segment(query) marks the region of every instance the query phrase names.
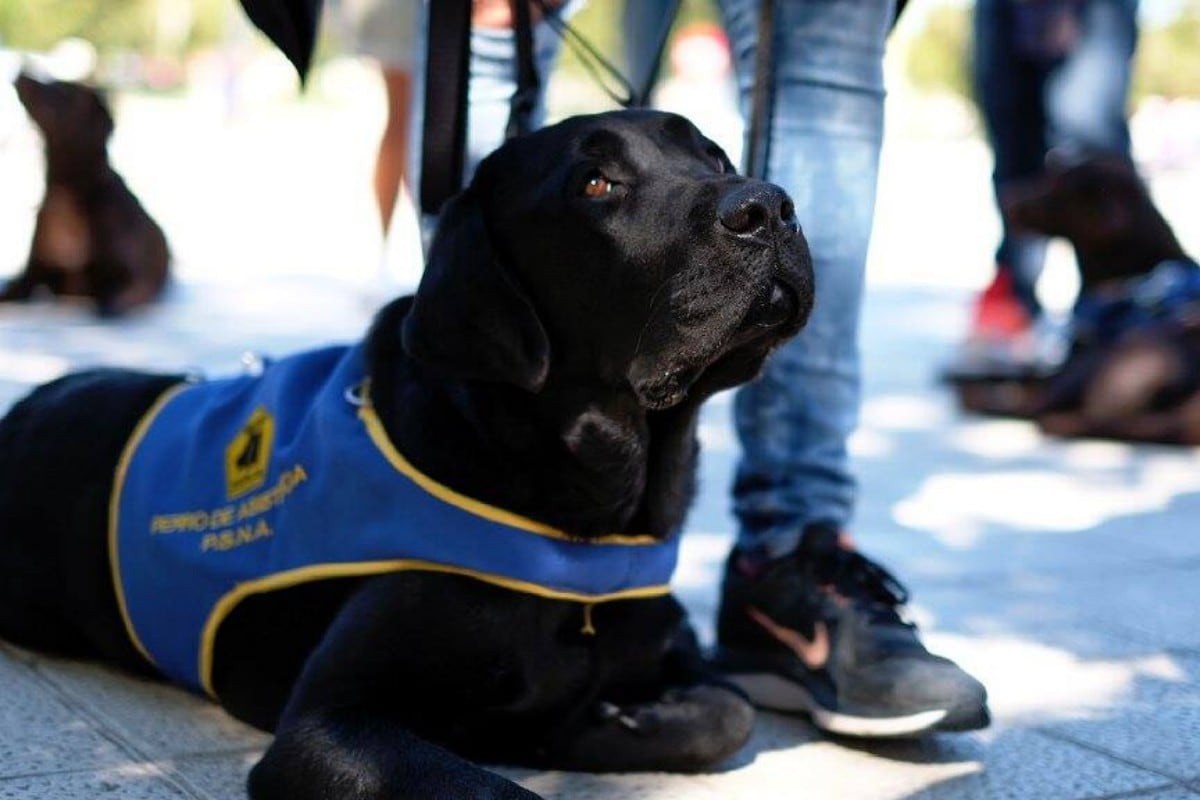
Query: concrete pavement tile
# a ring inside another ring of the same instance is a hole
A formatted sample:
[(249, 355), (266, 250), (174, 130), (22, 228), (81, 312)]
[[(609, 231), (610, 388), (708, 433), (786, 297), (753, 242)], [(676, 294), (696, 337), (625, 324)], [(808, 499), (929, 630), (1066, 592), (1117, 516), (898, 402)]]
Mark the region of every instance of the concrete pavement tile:
[(91, 771), (6, 779), (0, 779), (0, 800), (96, 800), (108, 797), (121, 800), (188, 800), (189, 795), (163, 778), (158, 770), (146, 765), (131, 764), (127, 766)]
[(665, 775), (585, 775), (569, 773), (506, 771), (509, 776), (550, 799), (625, 800), (667, 798), (674, 800), (794, 800), (798, 797), (833, 798), (840, 800), (988, 800), (1074, 800), (1149, 789), (1166, 784), (1164, 777), (1140, 770), (1081, 747), (1024, 730), (1012, 729), (980, 735), (944, 735), (917, 741), (867, 744), (821, 739), (811, 728), (791, 719), (763, 713), (754, 740), (727, 771), (697, 776)]
[(261, 749), (250, 752), (186, 757), (173, 760), (169, 763), (170, 768), (182, 778), (188, 786), (214, 800), (235, 800), (245, 797), (245, 782), (251, 768), (262, 755)]
[(725, 795), (715, 792), (713, 788), (707, 785), (702, 777), (656, 773), (600, 774), (553, 772), (537, 772), (522, 770), (500, 769), (498, 771), (548, 800), (650, 800), (654, 798), (677, 800), (724, 800)]
[(1185, 560), (1200, 561), (1200, 530), (1194, 522), (1200, 516), (1200, 493), (1177, 495), (1162, 513), (1129, 521), (1127, 533), (1131, 539), (1136, 539), (1150, 554), (1178, 562)]
[(1129, 688), (1123, 702), (1083, 718), (1059, 721), (1043, 726), (1048, 733), (1115, 755), (1124, 760), (1184, 781), (1200, 781), (1200, 656), (1175, 656), (1162, 664), (1157, 674), (1142, 674)]
[(1134, 768), (1084, 749), (1019, 728), (1001, 729), (969, 736), (942, 736), (920, 741), (887, 743), (872, 748), (878, 756), (922, 762), (931, 756), (938, 757), (944, 747), (965, 756), (973, 752), (980, 768), (959, 773), (921, 787), (904, 796), (913, 800), (998, 800), (1002, 798), (1060, 800), (1095, 797), (1153, 787), (1165, 783), (1161, 776)]
[(908, 607), (909, 616), (931, 636), (954, 636), (986, 642), (1021, 641), (1068, 652), (1078, 659), (1131, 659), (1163, 651), (1146, 636), (1130, 636), (1095, 624), (1093, 610), (1073, 596), (1077, 590), (1058, 579), (1036, 576), (1022, 576), (961, 586), (925, 585), (916, 588)]
[(126, 738), (144, 757), (152, 759), (212, 752), (226, 752), (264, 746), (269, 740), (268, 736), (233, 719), (214, 703), (175, 687), (153, 681), (134, 678), (103, 666), (80, 662), (48, 659), (40, 662), (38, 668), (64, 692), (87, 707)]
[[(1194, 488), (1172, 489), (1179, 478), (1159, 478), (1160, 469), (1145, 465), (1133, 475), (1100, 475), (1047, 458), (1000, 468), (976, 458), (962, 459), (936, 445), (905, 444), (903, 461), (890, 457), (877, 466), (865, 461), (862, 471), (863, 507), (854, 528), (861, 547), (906, 579), (927, 578), (960, 583), (973, 577), (1032, 573), (1059, 576), (1126, 575), (1184, 558), (1195, 559), (1200, 540), (1186, 514), (1174, 512), (1174, 506), (1185, 507)], [(1195, 464), (1179, 462), (1172, 469), (1198, 475)]]
[(1141, 637), (1161, 647), (1200, 650), (1200, 603), (1195, 602), (1196, 588), (1200, 583), (1200, 565), (1192, 562), (1177, 569), (1161, 569), (1153, 573), (1129, 576), (1122, 580), (1098, 579), (1071, 584), (1069, 590), (1063, 593), (1063, 601), (1079, 604), (1097, 627), (1122, 635)]
[(75, 769), (104, 768), (116, 767), (127, 761), (129, 757), (84, 715), (63, 701), (52, 688), (37, 677), (27, 665), (19, 663), (7, 654), (0, 654), (0, 776), (23, 776), (60, 771), (67, 767)]
[(1090, 608), (1078, 608), (1069, 600), (1032, 592), (1005, 592), (993, 590), (942, 589), (926, 592), (912, 610), (927, 632), (925, 639), (931, 650), (951, 657), (986, 684), (993, 715), (1008, 724), (1035, 724), (1125, 713), (1140, 704), (1171, 702), (1180, 697), (1191, 701), (1200, 672), (1194, 657), (1155, 646), (1148, 636), (1125, 636), (1096, 624)]
[(761, 786), (758, 769), (762, 754), (821, 743), (821, 734), (803, 719), (763, 712), (758, 715), (750, 742), (714, 773), (702, 775), (690, 775), (659, 773), (611, 775), (598, 775), (582, 773), (546, 772), (498, 767), (500, 772), (550, 800), (635, 800), (639, 798), (670, 798), (674, 800), (723, 800), (734, 796), (734, 792)]
[(919, 586), (912, 604), (919, 622), (952, 632), (973, 635), (1055, 636), (1063, 645), (1082, 648), (1091, 653), (1126, 654), (1167, 649), (1200, 649), (1200, 605), (1184, 600), (1194, 595), (1196, 583), (1200, 578), (1200, 568), (1161, 566), (1117, 575), (1080, 578), (1048, 575), (1017, 575), (953, 587), (931, 584)]

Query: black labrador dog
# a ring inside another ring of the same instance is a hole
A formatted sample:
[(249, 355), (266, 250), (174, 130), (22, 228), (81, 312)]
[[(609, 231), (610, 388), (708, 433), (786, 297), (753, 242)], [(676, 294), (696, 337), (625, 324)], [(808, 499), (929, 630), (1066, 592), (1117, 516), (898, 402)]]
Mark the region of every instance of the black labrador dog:
[(1080, 295), (1073, 313), (1070, 345), (1065, 361), (1051, 373), (1024, 380), (994, 381), (958, 387), (965, 406), (975, 411), (1034, 419), (1044, 432), (1060, 436), (1083, 436), (1177, 444), (1200, 444), (1200, 268), (1186, 253), (1131, 162), (1117, 155), (1098, 154), (1069, 165), (1052, 165), (1043, 175), (1008, 186), (1002, 195), (1002, 210), (1011, 229), (1066, 239), (1073, 248), (1080, 278)]
[[(373, 408), (383, 449), (394, 448), (438, 490), (556, 531), (564, 546), (600, 548), (613, 539), (670, 543), (678, 535), (695, 488), (697, 413), (705, 397), (753, 378), (770, 351), (801, 328), (813, 302), (811, 260), (788, 196), (774, 185), (737, 176), (725, 154), (682, 117), (647, 110), (580, 116), (507, 143), (482, 163), (470, 186), (444, 209), (420, 288), (381, 310), (360, 349), (368, 386), (343, 401)], [(253, 798), (531, 798), (535, 795), (471, 761), (590, 770), (702, 770), (740, 749), (751, 729), (751, 707), (704, 670), (680, 604), (664, 591), (593, 598), (520, 591), (518, 583), (483, 579), (439, 564), (394, 569), (335, 572), (240, 594), (211, 634), (208, 671), (201, 681), (232, 715), (277, 735), (248, 780)], [(181, 376), (95, 369), (38, 387), (0, 422), (0, 634), (17, 643), (163, 675), (123, 618), (127, 609), (108, 526), (118, 507), (114, 494), (149, 410), (172, 409)], [(234, 519), (235, 509), (154, 518), (152, 539), (215, 552), (242, 552), (287, 541), (286, 519), (268, 516), (274, 504), (286, 510), (319, 481), (320, 462), (278, 478), (284, 421), (275, 429), (256, 413), (226, 452), (231, 473), (266, 486), (237, 509), (267, 523), (200, 535), (210, 518)], [(294, 518), (329, 519), (324, 507), (360, 490), (361, 474), (326, 469), (327, 489)], [(169, 454), (161, 471), (163, 493), (175, 491), (195, 459), (189, 451)], [(417, 530), (418, 548), (444, 541), (457, 531), (431, 525)], [(169, 582), (151, 611), (166, 613), (186, 602)], [(388, 507), (402, 502), (385, 494), (362, 501)], [(245, 386), (270, 379), (272, 365)], [(354, 537), (335, 526), (325, 537)]]
[(46, 165), (46, 189), (38, 214), (25, 269), (0, 290), (0, 301), (25, 301), (42, 289), (55, 295), (92, 299), (100, 315), (118, 315), (158, 299), (167, 283), (170, 256), (165, 234), (109, 162), (106, 145), (115, 125), (106, 101), (95, 88), (71, 82), (41, 81), (22, 73), (16, 80), (16, 94), (43, 136)]

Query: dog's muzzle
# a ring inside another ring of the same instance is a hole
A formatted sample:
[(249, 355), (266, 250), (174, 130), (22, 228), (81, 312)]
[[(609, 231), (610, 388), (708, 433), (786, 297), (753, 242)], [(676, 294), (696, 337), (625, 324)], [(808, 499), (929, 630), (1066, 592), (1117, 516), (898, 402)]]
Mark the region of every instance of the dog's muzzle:
[(792, 200), (783, 189), (773, 184), (752, 180), (740, 184), (725, 193), (718, 201), (716, 211), (721, 228), (726, 235), (733, 236), (751, 246), (762, 246), (774, 252), (771, 276), (759, 279), (763, 285), (742, 323), (741, 329), (768, 329), (801, 325), (808, 312), (808, 302), (802, 302), (802, 295), (810, 294), (801, 287), (811, 287), (811, 268), (807, 245), (800, 231)]
[(800, 314), (801, 304), (796, 290), (779, 278), (771, 279), (769, 291), (752, 306), (743, 323), (743, 328), (751, 327), (760, 328), (773, 328), (793, 323)]

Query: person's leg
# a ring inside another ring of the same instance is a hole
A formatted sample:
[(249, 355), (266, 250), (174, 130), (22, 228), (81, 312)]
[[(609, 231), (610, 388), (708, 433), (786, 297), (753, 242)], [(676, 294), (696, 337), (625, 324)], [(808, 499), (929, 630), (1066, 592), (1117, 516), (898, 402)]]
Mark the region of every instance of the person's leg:
[(1097, 152), (1116, 153), (1130, 157), (1130, 137), (1127, 120), (1127, 106), (1133, 58), (1137, 37), (1137, 0), (1090, 0), (1083, 9), (1078, 42), (1064, 60), (1051, 71), (1045, 90), (1045, 101), (1050, 143), (1055, 151), (1070, 159)]
[[(774, 62), (775, 95), (767, 178), (789, 191), (812, 252), (816, 277), (816, 302), (804, 331), (772, 356), (760, 379), (737, 392), (734, 419), (743, 451), (733, 489), (742, 545), (765, 544), (776, 554), (793, 550), (805, 526), (819, 522), (842, 528), (850, 522), (856, 487), (849, 466), (845, 442), (857, 423), (859, 399), (858, 323), (883, 127), (882, 52), (895, 3), (884, 0), (858, 0), (854, 2), (801, 2), (778, 0)], [(744, 104), (748, 104), (754, 76), (753, 58), (757, 23), (757, 3), (725, 0), (722, 10), (734, 52)]]
[(413, 79), (410, 70), (383, 65), (381, 69), (387, 103), (385, 125), (380, 140), (374, 171), (374, 188), (384, 236), (387, 236), (401, 185), (405, 180), (409, 156), (408, 144), (411, 126), (411, 112)]
[(373, 187), (383, 235), (387, 236), (402, 182), (408, 172), (413, 104), (414, 68), (419, 57), (417, 51), (419, 23), (417, 3), (413, 0), (344, 0), (332, 8), (335, 12), (329, 20), (347, 41), (350, 49), (378, 65), (383, 83), (385, 104), (385, 120), (377, 148), (373, 176)]
[[(727, 564), (717, 624), (716, 664), (760, 706), (809, 713), (819, 727), (846, 735), (877, 736), (978, 728), (988, 723), (984, 688), (950, 661), (931, 655), (897, 611), (907, 596), (902, 586), (884, 569), (853, 550), (845, 534), (856, 495), (845, 443), (857, 421), (859, 402), (858, 324), (883, 125), (882, 54), (894, 7), (892, 0), (778, 0), (772, 75), (775, 97), (766, 177), (788, 190), (811, 248), (816, 272), (816, 302), (807, 328), (771, 357), (760, 379), (738, 391), (734, 416), (743, 451), (734, 486), (740, 536)], [(748, 98), (752, 81), (758, 4), (750, 0), (723, 0), (722, 9), (738, 66), (743, 99)]]
[[(973, 74), (975, 98), (983, 119), (994, 160), (992, 183), (998, 206), (1000, 193), (1008, 182), (1037, 176), (1043, 170), (1048, 146), (1043, 98), (1049, 64), (1034, 62), (1020, 52), (1014, 3), (1010, 0), (977, 0), (973, 20)], [(1017, 298), (1030, 318), (1041, 312), (1035, 291), (1044, 261), (1046, 244), (1043, 237), (1011, 234), (1002, 221), (1002, 237), (995, 255), (996, 267), (1008, 290)]]

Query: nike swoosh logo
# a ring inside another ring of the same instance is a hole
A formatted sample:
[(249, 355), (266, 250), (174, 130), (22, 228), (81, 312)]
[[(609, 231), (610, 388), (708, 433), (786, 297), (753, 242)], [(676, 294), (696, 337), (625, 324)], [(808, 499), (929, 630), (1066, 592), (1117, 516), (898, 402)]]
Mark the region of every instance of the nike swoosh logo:
[(828, 663), (830, 652), (830, 641), (826, 624), (819, 620), (814, 623), (813, 639), (809, 639), (797, 631), (780, 625), (765, 614), (753, 607), (749, 607), (746, 613), (775, 638), (794, 652), (806, 667), (813, 670), (821, 669)]

